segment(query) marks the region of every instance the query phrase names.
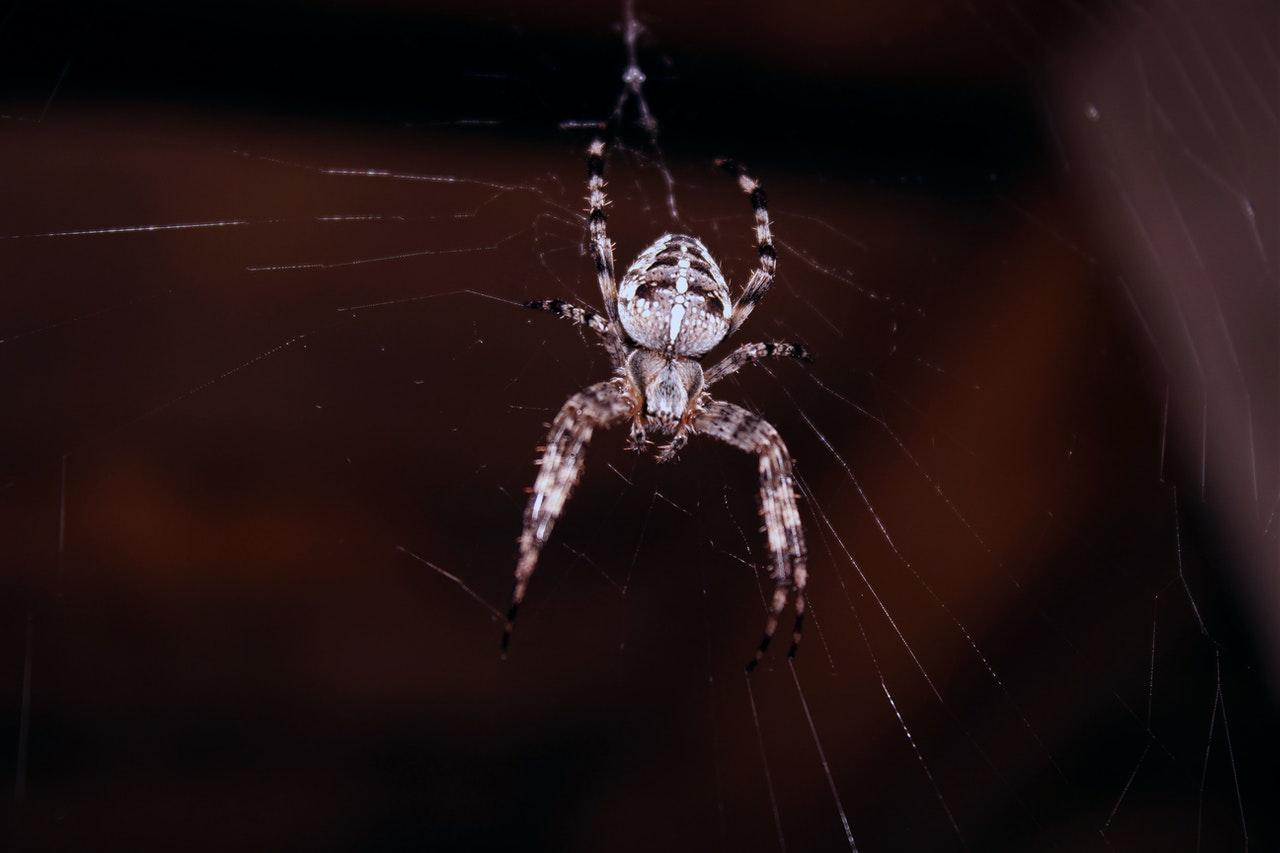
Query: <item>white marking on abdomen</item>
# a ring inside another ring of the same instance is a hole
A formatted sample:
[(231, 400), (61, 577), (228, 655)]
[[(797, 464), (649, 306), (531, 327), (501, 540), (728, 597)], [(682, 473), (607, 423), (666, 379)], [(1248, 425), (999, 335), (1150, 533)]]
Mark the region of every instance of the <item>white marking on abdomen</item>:
[(675, 342), (679, 334), (685, 312), (685, 306), (682, 304), (675, 304), (671, 310), (670, 337), (671, 344)]

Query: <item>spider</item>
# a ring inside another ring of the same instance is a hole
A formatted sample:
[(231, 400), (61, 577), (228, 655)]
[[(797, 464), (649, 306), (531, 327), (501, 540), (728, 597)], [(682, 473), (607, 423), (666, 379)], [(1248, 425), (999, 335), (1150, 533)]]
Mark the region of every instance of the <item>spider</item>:
[(593, 329), (600, 336), (616, 373), (612, 379), (591, 385), (567, 399), (551, 424), (524, 516), (512, 599), (500, 645), (505, 656), (516, 616), (541, 552), (583, 469), (585, 449), (594, 431), (630, 422), (630, 448), (642, 453), (650, 444), (649, 435), (670, 436), (669, 442), (657, 448), (657, 461), (671, 462), (693, 434), (706, 435), (758, 456), (761, 511), (772, 561), (771, 575), (775, 585), (762, 639), (746, 668), (751, 673), (767, 650), (791, 591), (795, 599), (795, 620), (789, 658), (795, 656), (801, 636), (805, 608), (806, 548), (794, 490), (791, 456), (777, 430), (764, 419), (735, 404), (714, 399), (709, 392), (711, 385), (766, 356), (810, 360), (804, 346), (792, 343), (752, 343), (742, 345), (704, 372), (699, 360), (711, 349), (738, 330), (767, 292), (775, 279), (776, 259), (764, 190), (738, 162), (717, 159), (716, 164), (734, 176), (753, 206), (758, 265), (735, 303), (719, 267), (698, 237), (667, 233), (641, 252), (618, 283), (615, 278), (613, 245), (606, 234), (604, 142), (597, 139), (588, 147), (589, 241), (604, 305), (604, 315), (558, 300), (536, 300), (524, 305)]

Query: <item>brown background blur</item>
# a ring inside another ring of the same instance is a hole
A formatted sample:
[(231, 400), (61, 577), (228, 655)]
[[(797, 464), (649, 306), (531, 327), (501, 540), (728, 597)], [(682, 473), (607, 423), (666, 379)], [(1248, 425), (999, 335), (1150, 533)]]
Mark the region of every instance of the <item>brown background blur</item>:
[[(545, 423), (569, 393), (606, 375), (604, 355), (568, 325), (500, 301), (553, 297), (599, 300), (581, 240), (585, 131), (561, 124), (608, 117), (626, 60), (613, 4), (372, 3), (12, 5), (0, 27), (0, 733), (6, 842), (21, 850), (778, 849), (848, 849), (802, 697), (859, 850), (1227, 850), (1266, 847), (1274, 835), (1277, 507), (1275, 9), (1239, 3), (1207, 21), (1171, 7), (1061, 4), (639, 4), (641, 61), (684, 226), (707, 241), (736, 283), (750, 270), (749, 209), (710, 158), (739, 156), (765, 181), (773, 206), (782, 277), (741, 338), (803, 340), (819, 357), (811, 370), (784, 363), (745, 373), (718, 393), (762, 411), (788, 439), (806, 486), (814, 617), (793, 679), (777, 649), (748, 686), (741, 671), (762, 620), (753, 462), (703, 440), (664, 468), (625, 453), (621, 433), (596, 436), (584, 479), (543, 558), (506, 663), (490, 611), (507, 600), (524, 493)], [(659, 165), (629, 106), (608, 171), (620, 266), (671, 224)], [(465, 178), (461, 183), (333, 175), (325, 167)]]

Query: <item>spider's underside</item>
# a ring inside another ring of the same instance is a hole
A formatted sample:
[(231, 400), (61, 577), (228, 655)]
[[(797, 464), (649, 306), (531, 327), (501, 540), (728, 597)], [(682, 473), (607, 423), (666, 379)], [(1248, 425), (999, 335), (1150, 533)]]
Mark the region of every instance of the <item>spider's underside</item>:
[(526, 304), (591, 328), (600, 335), (616, 371), (615, 378), (592, 385), (570, 397), (553, 420), (524, 517), (512, 601), (504, 629), (501, 648), (507, 649), (514, 620), (540, 553), (583, 468), (585, 448), (595, 430), (630, 422), (631, 447), (643, 452), (651, 435), (671, 437), (657, 452), (659, 462), (672, 461), (692, 434), (708, 435), (759, 457), (760, 503), (772, 561), (771, 573), (775, 586), (762, 640), (747, 667), (749, 672), (759, 663), (775, 632), (790, 591), (795, 593), (795, 622), (789, 656), (794, 656), (801, 637), (807, 576), (805, 543), (794, 491), (791, 457), (774, 426), (740, 406), (713, 399), (708, 390), (714, 383), (763, 357), (809, 358), (802, 345), (784, 343), (746, 343), (704, 372), (699, 358), (739, 328), (773, 283), (776, 263), (765, 196), (758, 183), (733, 161), (718, 161), (749, 195), (755, 215), (755, 240), (759, 261), (737, 302), (732, 301), (727, 282), (704, 244), (693, 236), (666, 234), (639, 254), (619, 283), (615, 278), (613, 246), (606, 234), (603, 141), (595, 140), (588, 150), (590, 244), (603, 300), (605, 315), (556, 300), (534, 301)]

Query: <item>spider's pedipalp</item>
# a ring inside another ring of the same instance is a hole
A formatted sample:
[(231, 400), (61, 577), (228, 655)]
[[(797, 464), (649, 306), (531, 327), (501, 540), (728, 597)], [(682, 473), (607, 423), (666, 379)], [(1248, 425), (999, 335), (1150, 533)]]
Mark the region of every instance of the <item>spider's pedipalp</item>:
[(673, 437), (671, 441), (660, 449), (655, 458), (658, 463), (666, 463), (675, 461), (678, 455), (687, 443), (688, 439), (688, 433), (684, 431), (678, 431)]
[(771, 572), (775, 587), (763, 637), (754, 657), (747, 665), (748, 672), (755, 668), (770, 644), (790, 590), (795, 592), (796, 616), (789, 655), (794, 656), (801, 638), (804, 608), (804, 590), (807, 580), (807, 556), (799, 512), (794, 490), (791, 457), (777, 430), (765, 420), (741, 407), (727, 402), (711, 400), (707, 401), (693, 425), (696, 431), (758, 456), (760, 481), (760, 505), (773, 564)]
[(595, 429), (613, 426), (633, 416), (639, 405), (625, 380), (617, 379), (595, 384), (570, 397), (553, 420), (539, 464), (540, 468), (525, 511), (511, 604), (504, 627), (501, 646), (504, 653), (508, 647), (515, 618), (541, 551), (562, 511), (583, 468), (585, 449)]

